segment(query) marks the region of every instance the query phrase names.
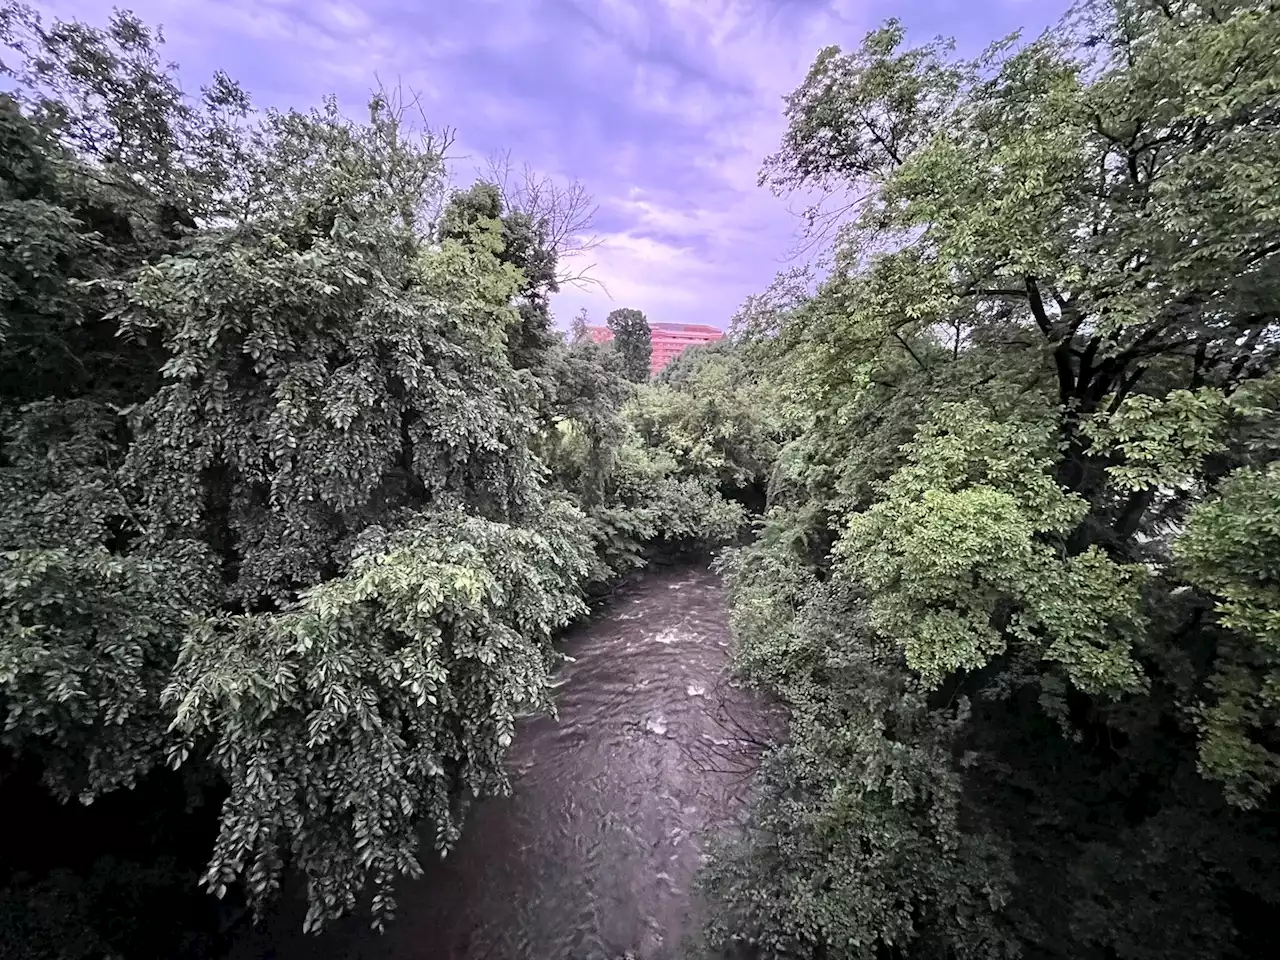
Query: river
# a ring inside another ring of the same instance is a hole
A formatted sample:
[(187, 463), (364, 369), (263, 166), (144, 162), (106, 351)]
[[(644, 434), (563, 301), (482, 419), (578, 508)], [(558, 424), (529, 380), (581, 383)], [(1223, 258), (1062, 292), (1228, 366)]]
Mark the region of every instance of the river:
[(234, 957), (285, 960), (617, 960), (665, 960), (678, 957), (696, 940), (700, 908), (690, 889), (709, 832), (723, 827), (740, 808), (770, 723), (768, 709), (731, 682), (727, 670), (729, 638), (724, 592), (717, 577), (702, 567), (656, 570), (620, 592), (564, 640), (563, 650), (573, 658), (556, 675), (558, 719), (542, 716), (522, 721), (510, 757), (512, 796), (483, 801), (473, 810), (457, 848), (442, 862), (429, 853), (425, 877), (398, 887), (399, 915), (381, 936), (369, 929), (366, 918), (346, 918), (319, 936), (301, 935), (301, 905), (289, 901), (241, 940)]

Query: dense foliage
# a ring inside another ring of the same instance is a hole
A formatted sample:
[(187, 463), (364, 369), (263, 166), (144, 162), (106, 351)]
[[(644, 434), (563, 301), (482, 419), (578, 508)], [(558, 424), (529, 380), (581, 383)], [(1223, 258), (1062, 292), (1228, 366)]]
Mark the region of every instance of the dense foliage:
[[(393, 98), (377, 95), (364, 122), (344, 118), (332, 100), (310, 112), (253, 112), (244, 93), (223, 75), (190, 101), (160, 58), (156, 37), (130, 14), (117, 14), (107, 28), (39, 20), (29, 9), (7, 4), (0, 13), (11, 94), (0, 95), (0, 689), (5, 758), (32, 767), (60, 800), (86, 803), (168, 777), (190, 789), (220, 798), (217, 837), (208, 837), (203, 885), (219, 896), (236, 887), (260, 910), (292, 869), (307, 879), (309, 929), (365, 903), (378, 925), (393, 913), (395, 878), (419, 872), (418, 827), (425, 823), (441, 852), (456, 840), (470, 799), (508, 789), (502, 762), (518, 715), (548, 707), (555, 634), (585, 610), (584, 591), (646, 561), (650, 542), (680, 550), (734, 537), (743, 512), (719, 495), (714, 474), (692, 475), (635, 434), (621, 413), (633, 390), (613, 352), (559, 342), (548, 310), (558, 256), (547, 213), (511, 207), (492, 183), (449, 193), (442, 138), (409, 130)], [(74, 881), (64, 870), (0, 895), (0, 917), (95, 913), (100, 863)], [(121, 951), (117, 918), (101, 917), (97, 934), (45, 925), (38, 945), (0, 923), (1, 952), (59, 956), (96, 942)]]
[(551, 317), (568, 217), (490, 182), (449, 189), (444, 138), (408, 128), (394, 97), (379, 93), (360, 123), (336, 109), (260, 113), (225, 75), (188, 99), (143, 23), (119, 13), (105, 30), (0, 7), (8, 89), (0, 105), (0, 797), (37, 786), (72, 810), (138, 798), (127, 820), (195, 848), (198, 865), (91, 857), (22, 875), (0, 866), (0, 953), (54, 957), (146, 954), (148, 892), (185, 878), (262, 910), (292, 872), (307, 883), (309, 929), (360, 907), (379, 925), (393, 914), (395, 880), (419, 872), (419, 836), (448, 851), (473, 799), (508, 789), (502, 762), (521, 714), (550, 708), (556, 637), (596, 593), (647, 563), (736, 539), (747, 509), (765, 508), (755, 541), (724, 554), (740, 673), (790, 708), (789, 736), (764, 762), (742, 835), (718, 849), (704, 877), (716, 945), (768, 957), (1198, 958), (1273, 955), (1280, 945), (1268, 916), (1280, 905), (1280, 377), (1280, 11), (1271, 0), (1088, 0), (1053, 31), (963, 59), (944, 41), (913, 48), (892, 20), (852, 52), (825, 49), (787, 103), (787, 131), (764, 181), (855, 198), (817, 290), (791, 275), (745, 306), (730, 341), (689, 350), (649, 382), (650, 334), (641, 312), (613, 311), (613, 345), (557, 337)]
[(700, 469), (690, 469), (680, 452), (644, 430), (644, 413), (651, 386), (632, 384), (625, 374), (626, 358), (619, 350), (587, 340), (576, 340), (557, 356), (557, 414), (540, 439), (546, 461), (554, 468), (556, 486), (567, 492), (589, 518), (598, 564), (591, 577), (592, 583), (605, 583), (640, 567), (652, 558), (674, 558), (695, 549), (732, 540), (746, 521), (743, 505), (719, 484), (719, 471), (714, 460), (702, 464)]
[(762, 377), (786, 387), (786, 417), (800, 432), (782, 451), (760, 539), (726, 558), (741, 672), (790, 705), (790, 738), (763, 767), (744, 837), (720, 851), (704, 879), (717, 905), (712, 934), (763, 956), (827, 958), (939, 957), (1188, 958), (1272, 955), (1280, 944), (1268, 918), (1280, 903), (1280, 704), (1278, 620), (1280, 263), (1280, 10), (1265, 0), (1091, 0), (1038, 40), (1005, 42), (969, 61), (941, 42), (911, 49), (895, 21), (870, 34), (857, 51), (824, 50), (787, 106), (788, 131), (763, 176), (779, 189), (818, 188), (865, 196), (835, 242), (832, 272), (813, 295), (744, 316), (739, 326)]
[(648, 447), (670, 454), (684, 476), (714, 478), (721, 492), (754, 508), (761, 506), (782, 441), (790, 435), (790, 427), (778, 411), (774, 388), (754, 371), (733, 343), (725, 340), (687, 348), (660, 372), (654, 383), (641, 388), (627, 412), (629, 420)]
[(648, 320), (642, 312), (633, 308), (619, 308), (610, 312), (606, 319), (606, 325), (613, 335), (613, 347), (623, 356), (625, 376), (634, 382), (643, 383), (649, 379), (652, 350), (652, 338)]

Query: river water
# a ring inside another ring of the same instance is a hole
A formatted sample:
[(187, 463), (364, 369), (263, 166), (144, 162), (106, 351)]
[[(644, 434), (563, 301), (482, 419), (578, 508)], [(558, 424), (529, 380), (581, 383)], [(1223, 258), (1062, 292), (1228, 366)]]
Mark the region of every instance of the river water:
[(513, 795), (483, 801), (474, 809), (456, 849), (442, 862), (429, 853), (425, 877), (397, 887), (398, 917), (380, 936), (361, 918), (347, 918), (319, 936), (301, 935), (301, 906), (289, 902), (239, 943), (236, 958), (355, 960), (596, 960), (677, 958), (696, 941), (700, 910), (690, 887), (709, 832), (724, 826), (740, 807), (771, 723), (768, 709), (731, 682), (727, 670), (729, 638), (724, 592), (717, 578), (703, 567), (655, 571), (618, 594), (565, 640), (563, 650), (573, 658), (556, 675), (559, 720), (539, 716), (522, 722), (510, 756)]

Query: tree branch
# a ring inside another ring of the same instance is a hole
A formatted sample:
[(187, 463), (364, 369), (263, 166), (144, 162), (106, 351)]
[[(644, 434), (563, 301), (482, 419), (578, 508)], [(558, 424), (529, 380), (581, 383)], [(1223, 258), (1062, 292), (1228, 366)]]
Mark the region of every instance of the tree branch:
[[(1059, 383), (1060, 399), (1064, 404), (1075, 395), (1077, 388), (1076, 378), (1072, 370), (1070, 361), (1071, 339), (1068, 338), (1057, 343), (1053, 352), (1054, 363)], [(1025, 280), (1028, 301), (1035, 322), (1048, 341), (1053, 342), (1055, 338), (1052, 321), (1048, 317), (1037, 280), (1028, 275)]]
[(895, 331), (892, 331), (892, 336), (897, 340), (916, 362), (924, 373), (929, 377), (930, 371), (906, 340)]
[(1036, 323), (1046, 338), (1052, 339), (1052, 323), (1046, 312), (1044, 303), (1036, 279), (1029, 276), (1025, 278), (1026, 293), (1031, 311)]

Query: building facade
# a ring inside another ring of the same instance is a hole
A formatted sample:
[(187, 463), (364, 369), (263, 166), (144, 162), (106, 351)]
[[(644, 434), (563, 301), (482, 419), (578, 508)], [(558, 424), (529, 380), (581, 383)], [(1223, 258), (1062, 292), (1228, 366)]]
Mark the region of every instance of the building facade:
[[(652, 348), (650, 367), (650, 376), (655, 376), (671, 361), (691, 345), (709, 343), (723, 338), (724, 332), (710, 325), (698, 324), (658, 322), (650, 324)], [(607, 342), (613, 339), (612, 331), (605, 326), (587, 326), (588, 333), (595, 342)]]

